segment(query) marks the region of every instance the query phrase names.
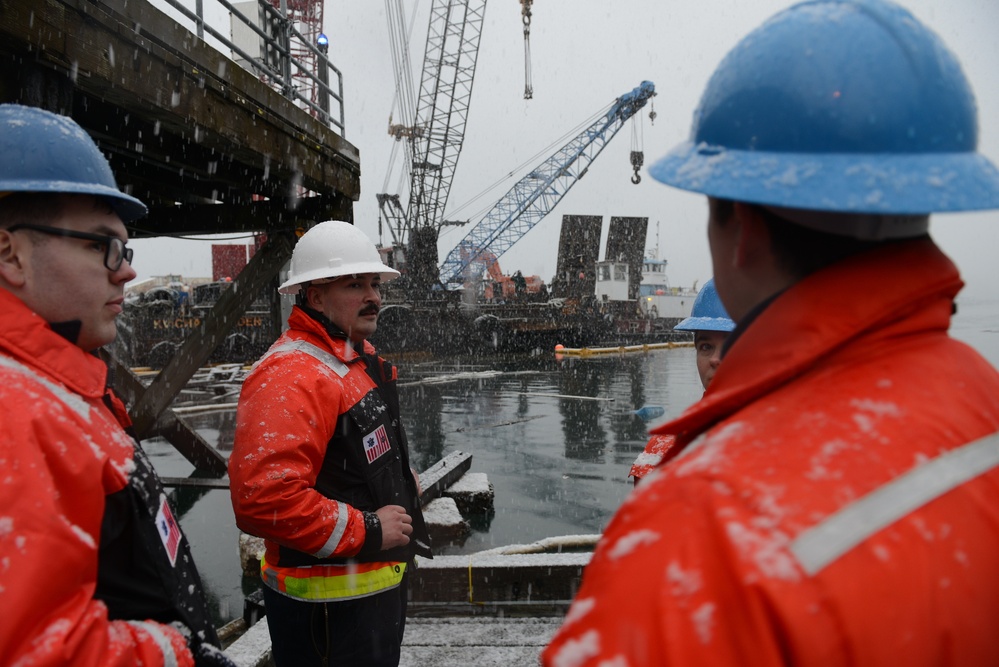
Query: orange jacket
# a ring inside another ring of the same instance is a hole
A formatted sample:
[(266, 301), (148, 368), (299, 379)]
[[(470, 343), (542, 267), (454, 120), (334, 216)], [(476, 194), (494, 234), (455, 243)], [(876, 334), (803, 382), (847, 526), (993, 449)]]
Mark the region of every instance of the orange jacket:
[(677, 434), (686, 451), (645, 478), (616, 513), (598, 546), (564, 624), (542, 656), (544, 664), (576, 667), (600, 665), (984, 665), (999, 660), (999, 448), (999, 374), (973, 350), (947, 336), (953, 298), (962, 286), (955, 267), (928, 239), (897, 243), (845, 261), (803, 279), (772, 302), (732, 345), (703, 399), (657, 431)]
[[(408, 452), (396, 409), (384, 403), (382, 393), (368, 374), (367, 362), (340, 338), (332, 338), (322, 325), (296, 306), (289, 318), (289, 328), (250, 372), (241, 389), (233, 451), (229, 461), (231, 497), (237, 524), (243, 531), (265, 538), (265, 583), (292, 596), (312, 599), (305, 591), (319, 577), (334, 577), (349, 556), (366, 563), (394, 563), (408, 561), (417, 542), (429, 543), (408, 461)], [(368, 546), (364, 512), (372, 513), (386, 503), (404, 506), (414, 520), (413, 540), (407, 548), (379, 551), (380, 540)], [(285, 590), (285, 576), (301, 579), (299, 594), (290, 583)], [(374, 348), (365, 341), (364, 354), (374, 355)], [(380, 492), (389, 481), (394, 495)], [(379, 578), (374, 588), (387, 584)]]
[(644, 477), (658, 466), (672, 458), (679, 452), (676, 436), (672, 434), (652, 434), (643, 451), (636, 459), (629, 472), (629, 477), (634, 477), (636, 481)]
[(109, 621), (105, 604), (93, 598), (98, 570), (98, 552), (106, 495), (125, 488), (132, 463), (133, 442), (101, 400), (105, 392), (106, 367), (101, 361), (62, 338), (12, 294), (0, 288), (0, 610), (0, 658), (4, 665), (144, 666), (157, 667), (170, 663), (186, 667), (194, 664), (182, 635), (169, 626), (143, 621)]

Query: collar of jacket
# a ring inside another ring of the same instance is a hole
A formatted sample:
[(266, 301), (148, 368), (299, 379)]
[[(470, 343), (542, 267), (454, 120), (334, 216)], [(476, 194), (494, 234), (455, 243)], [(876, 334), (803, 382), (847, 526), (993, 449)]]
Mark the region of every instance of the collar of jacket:
[(365, 355), (376, 355), (376, 349), (365, 339), (358, 350), (358, 344), (349, 345), (347, 335), (328, 318), (320, 312), (307, 307), (295, 305), (288, 320), (289, 327), (295, 329), (307, 332), (323, 339), (326, 346), (342, 361), (350, 363)]
[(79, 395), (89, 398), (101, 398), (106, 388), (107, 367), (98, 357), (83, 350), (52, 329), (52, 327), (8, 290), (0, 289), (0, 351), (28, 367), (37, 369)]
[(741, 335), (773, 301), (780, 296), (783, 290), (774, 294), (752, 308), (740, 321), (726, 339), (721, 348), (721, 359), (724, 359), (730, 349)]
[(759, 397), (773, 391), (814, 368), (818, 363), (860, 340), (873, 340), (933, 330), (945, 333), (950, 323), (954, 298), (964, 285), (954, 264), (928, 237), (915, 240), (892, 243), (847, 259), (813, 273), (784, 291), (764, 309), (731, 347), (702, 399), (687, 409), (681, 416), (650, 431), (654, 434), (677, 434), (682, 447), (719, 421), (725, 419)]

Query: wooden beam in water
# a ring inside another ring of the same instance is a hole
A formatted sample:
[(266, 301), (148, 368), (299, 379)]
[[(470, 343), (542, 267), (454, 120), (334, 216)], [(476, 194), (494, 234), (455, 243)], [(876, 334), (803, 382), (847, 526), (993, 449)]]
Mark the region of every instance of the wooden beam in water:
[(221, 477), (227, 474), (227, 459), (194, 429), (167, 408), (159, 417), (155, 424), (155, 433), (168, 441), (197, 469), (217, 477)]
[[(222, 477), (227, 474), (227, 460), (195, 430), (191, 428), (169, 408), (165, 408), (156, 421), (149, 435), (161, 435), (166, 439), (195, 467), (217, 477)], [(108, 366), (111, 385), (117, 395), (128, 405), (135, 405), (145, 392), (146, 388), (135, 373), (102, 348), (99, 354)]]
[(421, 505), (425, 506), (433, 500), (443, 495), (443, 492), (470, 469), (472, 460), (472, 454), (463, 452), (453, 452), (442, 459), (419, 475), (422, 490)]

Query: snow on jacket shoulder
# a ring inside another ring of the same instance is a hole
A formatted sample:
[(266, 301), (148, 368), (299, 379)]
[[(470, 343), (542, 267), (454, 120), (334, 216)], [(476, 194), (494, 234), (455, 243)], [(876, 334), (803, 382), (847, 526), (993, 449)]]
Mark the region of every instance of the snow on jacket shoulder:
[(993, 631), (999, 602), (999, 374), (972, 349), (946, 336), (953, 298), (962, 285), (953, 264), (927, 239), (886, 246), (813, 274), (784, 292), (734, 341), (703, 399), (657, 432), (678, 434), (685, 451), (647, 476), (617, 512), (599, 544), (564, 624), (544, 654), (544, 664), (577, 667), (600, 665), (953, 665), (992, 664), (999, 653), (999, 635)]
[(55, 664), (157, 667), (164, 664), (193, 665), (183, 637), (172, 628), (152, 622), (108, 621), (106, 606), (93, 598), (105, 495), (125, 488), (132, 459), (132, 442), (102, 401), (106, 372), (104, 364), (63, 339), (10, 292), (0, 289), (0, 554), (4, 555), (0, 564), (0, 653), (5, 665), (30, 666)]
[(231, 496), (238, 528), (268, 541), (268, 562), (278, 563), (276, 542), (308, 554), (323, 552), (335, 531), (341, 536), (330, 556), (355, 556), (366, 540), (363, 512), (324, 496), (315, 488), (317, 476), (322, 467), (328, 443), (334, 433), (338, 417), (368, 392), (372, 384), (343, 380), (327, 363), (320, 363), (306, 351), (292, 349), (295, 343), (305, 343), (327, 354), (333, 365), (342, 364), (346, 376), (347, 356), (353, 352), (344, 341), (331, 339), (317, 322), (295, 308), (289, 322), (291, 326), (256, 365), (242, 386), (233, 451), (229, 464)]

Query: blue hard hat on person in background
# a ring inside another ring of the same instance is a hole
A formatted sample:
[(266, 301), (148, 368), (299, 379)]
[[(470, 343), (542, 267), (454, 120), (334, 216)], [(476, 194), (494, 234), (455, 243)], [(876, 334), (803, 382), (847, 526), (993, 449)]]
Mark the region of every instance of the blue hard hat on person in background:
[(13, 104), (0, 104), (0, 193), (24, 192), (81, 194), (98, 196), (106, 199), (124, 223), (128, 223), (147, 214), (147, 208), (141, 201), (119, 190), (108, 162), (91, 137), (73, 119), (37, 108)]
[[(906, 10), (884, 0), (812, 0), (781, 11), (741, 41), (722, 61), (708, 83), (695, 115), (690, 139), (672, 150), (650, 168), (651, 176), (664, 183), (717, 198), (783, 208), (884, 216), (926, 215), (935, 212), (999, 208), (999, 170), (978, 152), (977, 110), (973, 94), (958, 61), (940, 39)], [(900, 237), (917, 235), (926, 231), (925, 223), (890, 235)]]
[(693, 331), (716, 331), (729, 332), (735, 329), (735, 323), (728, 315), (719, 297), (712, 278), (706, 282), (698, 293), (693, 304), (690, 317), (686, 318), (673, 328), (676, 330)]

